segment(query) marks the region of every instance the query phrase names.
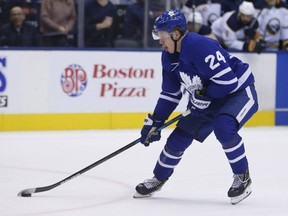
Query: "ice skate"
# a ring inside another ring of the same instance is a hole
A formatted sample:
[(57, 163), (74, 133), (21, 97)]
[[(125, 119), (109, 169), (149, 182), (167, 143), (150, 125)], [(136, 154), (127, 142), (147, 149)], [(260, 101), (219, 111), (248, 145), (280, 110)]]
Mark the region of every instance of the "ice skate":
[(148, 179), (144, 181), (144, 182), (137, 185), (135, 189), (136, 189), (136, 193), (133, 196), (133, 198), (142, 198), (149, 197), (153, 196), (154, 193), (161, 190), (162, 187), (166, 181), (160, 181), (155, 177), (151, 178), (153, 179)]
[(231, 204), (234, 205), (238, 203), (246, 198), (250, 195), (252, 191), (250, 186), (252, 182), (250, 178), (249, 171), (247, 171), (243, 174), (236, 174), (232, 177), (234, 177), (234, 179), (233, 183), (228, 192), (228, 197), (232, 198), (231, 199)]

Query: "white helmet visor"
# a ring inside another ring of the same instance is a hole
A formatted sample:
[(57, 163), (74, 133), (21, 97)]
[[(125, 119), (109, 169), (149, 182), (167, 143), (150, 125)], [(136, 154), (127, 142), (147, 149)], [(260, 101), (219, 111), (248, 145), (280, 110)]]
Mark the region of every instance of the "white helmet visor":
[(172, 33), (168, 33), (167, 31), (162, 31), (152, 30), (152, 36), (154, 40), (158, 40), (163, 39), (171, 38)]

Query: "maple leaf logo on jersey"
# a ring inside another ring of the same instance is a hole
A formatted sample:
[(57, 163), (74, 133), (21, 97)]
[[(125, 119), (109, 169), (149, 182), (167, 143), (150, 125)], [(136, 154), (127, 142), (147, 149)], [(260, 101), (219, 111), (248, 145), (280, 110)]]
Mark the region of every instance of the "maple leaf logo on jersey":
[(175, 15), (175, 12), (171, 10), (168, 12), (169, 17), (170, 16), (171, 17)]
[(181, 78), (183, 82), (183, 84), (189, 93), (191, 93), (195, 91), (196, 90), (202, 90), (203, 88), (203, 87), (200, 77), (196, 75), (191, 79), (190, 76), (183, 72), (181, 72), (179, 73)]

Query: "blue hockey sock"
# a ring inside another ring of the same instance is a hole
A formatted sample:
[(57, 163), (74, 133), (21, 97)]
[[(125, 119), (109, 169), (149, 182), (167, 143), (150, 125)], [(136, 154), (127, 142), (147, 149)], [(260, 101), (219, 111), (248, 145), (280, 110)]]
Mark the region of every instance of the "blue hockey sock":
[(222, 147), (227, 157), (231, 167), (234, 174), (241, 174), (245, 172), (248, 168), (248, 163), (245, 152), (244, 143), (240, 135), (237, 133), (238, 129), (238, 124), (236, 120), (232, 117), (228, 115), (221, 115), (216, 118), (214, 126), (214, 132), (217, 138), (222, 145)]
[(182, 157), (183, 153), (184, 152), (178, 152), (178, 153), (170, 151), (167, 147), (168, 146), (165, 146), (161, 153), (159, 157), (156, 165), (154, 169), (154, 174), (158, 180), (167, 180), (172, 174), (174, 170), (174, 169), (180, 161)]
[(171, 133), (171, 134), (167, 140), (167, 142), (165, 146), (160, 155), (156, 165), (154, 169), (154, 173), (155, 177), (159, 180), (167, 180), (172, 174), (174, 170), (174, 169), (180, 161), (184, 152), (191, 143), (192, 143), (193, 139), (191, 135), (181, 129), (177, 128)]
[(235, 146), (228, 148), (223, 148), (225, 153), (227, 157), (234, 174), (241, 174), (245, 172), (248, 168), (248, 163), (245, 152), (244, 143), (241, 137), (237, 134), (237, 135), (233, 141), (234, 144), (235, 142)]

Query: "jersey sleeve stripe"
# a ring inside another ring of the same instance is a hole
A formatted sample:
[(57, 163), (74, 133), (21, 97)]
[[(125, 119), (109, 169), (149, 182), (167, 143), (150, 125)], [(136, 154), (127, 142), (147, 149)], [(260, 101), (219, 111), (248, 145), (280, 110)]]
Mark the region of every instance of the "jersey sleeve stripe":
[(229, 85), (237, 82), (238, 80), (239, 79), (235, 78), (234, 79), (226, 81), (220, 80), (218, 80), (212, 79), (213, 82), (217, 84), (224, 85)]
[(230, 92), (232, 93), (238, 90), (246, 81), (250, 76), (252, 73), (252, 72), (249, 66), (247, 69), (243, 74), (238, 80), (238, 84), (236, 88)]
[(161, 94), (159, 98), (172, 102), (175, 103), (179, 104), (178, 103), (181, 101), (174, 98), (168, 96), (162, 95)]
[(232, 70), (231, 67), (228, 67), (226, 68), (213, 76), (212, 78), (211, 76), (211, 79), (216, 78), (218, 78), (224, 75)]
[(167, 91), (162, 91), (162, 93), (169, 94), (169, 95), (178, 96), (182, 93), (181, 90), (180, 88), (180, 90), (174, 93), (166, 92)]

